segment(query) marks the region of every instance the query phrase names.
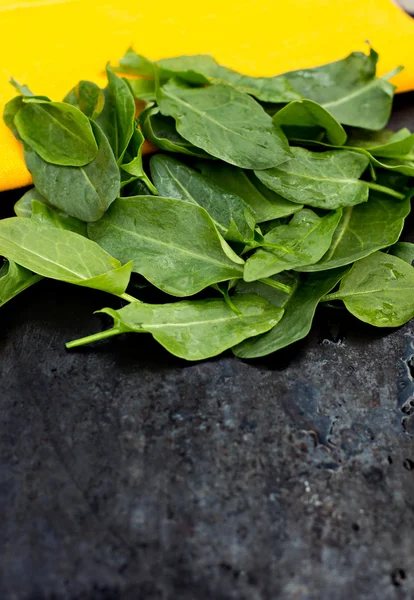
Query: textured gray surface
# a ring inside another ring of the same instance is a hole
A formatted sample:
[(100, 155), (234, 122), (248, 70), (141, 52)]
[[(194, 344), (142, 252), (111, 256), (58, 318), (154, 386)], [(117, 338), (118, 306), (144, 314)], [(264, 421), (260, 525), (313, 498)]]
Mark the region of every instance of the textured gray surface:
[[(191, 365), (171, 357), (146, 336), (123, 336), (81, 351), (66, 353), (63, 342), (106, 326), (92, 311), (109, 303), (107, 295), (59, 284), (42, 282), (1, 309), (0, 332), (1, 413), (0, 434), (0, 600), (344, 600), (349, 598), (391, 600), (414, 599), (414, 413), (409, 402), (414, 401), (414, 323), (394, 331), (374, 330), (337, 310), (321, 309), (309, 339), (261, 361), (242, 362), (228, 354), (216, 360)], [(398, 100), (394, 123), (410, 125), (412, 96)]]

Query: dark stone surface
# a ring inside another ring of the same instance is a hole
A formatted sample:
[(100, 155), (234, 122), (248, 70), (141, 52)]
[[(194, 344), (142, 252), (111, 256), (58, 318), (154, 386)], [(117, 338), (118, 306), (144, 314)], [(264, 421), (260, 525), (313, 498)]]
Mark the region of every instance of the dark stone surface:
[[(349, 600), (397, 600), (414, 598), (414, 377), (414, 323), (393, 332), (371, 328), (338, 310), (321, 309), (309, 339), (260, 361), (242, 362), (229, 353), (217, 359), (190, 365), (170, 356), (145, 335), (123, 336), (79, 351), (65, 352), (64, 342), (108, 325), (92, 311), (117, 301), (97, 292), (51, 282), (41, 282), (1, 309), (0, 330), (1, 415), (0, 432), (0, 600)], [(394, 125), (414, 125), (413, 94), (398, 99)], [(3, 209), (10, 210), (14, 194), (1, 198)], [(414, 230), (412, 219), (406, 234)]]

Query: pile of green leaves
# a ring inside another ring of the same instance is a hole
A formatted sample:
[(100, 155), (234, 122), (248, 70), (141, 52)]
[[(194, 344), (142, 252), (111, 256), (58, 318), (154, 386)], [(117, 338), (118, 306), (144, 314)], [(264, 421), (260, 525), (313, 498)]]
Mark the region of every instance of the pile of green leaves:
[[(414, 176), (414, 135), (404, 128), (396, 133), (384, 130), (391, 112), (394, 87), (386, 78), (376, 78), (377, 53), (354, 53), (343, 60), (320, 67), (267, 78), (248, 77), (219, 65), (209, 56), (185, 56), (153, 62), (129, 50), (116, 69), (107, 68), (108, 84), (103, 90), (93, 83), (83, 80), (58, 103), (12, 81), (20, 94), (5, 106), (4, 120), (23, 145), (26, 163), (35, 184), (15, 205), (16, 217), (0, 220), (0, 254), (6, 259), (0, 273), (0, 305), (44, 277), (109, 292), (129, 303), (118, 310), (102, 308), (114, 321), (112, 328), (66, 344), (70, 348), (125, 332), (148, 332), (172, 353), (191, 361), (211, 357), (229, 348), (242, 358), (264, 356), (307, 336), (318, 304), (339, 302), (359, 319), (378, 327), (396, 327), (414, 317), (414, 245), (398, 242), (411, 204), (410, 178)], [(127, 293), (127, 286), (135, 281), (135, 288), (156, 287), (164, 303), (146, 303)], [(160, 151), (143, 160), (143, 145), (146, 138)]]

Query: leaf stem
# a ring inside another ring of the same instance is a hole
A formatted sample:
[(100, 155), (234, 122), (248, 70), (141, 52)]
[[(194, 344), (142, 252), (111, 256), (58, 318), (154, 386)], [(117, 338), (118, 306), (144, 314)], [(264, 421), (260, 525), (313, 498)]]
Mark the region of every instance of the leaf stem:
[(373, 182), (366, 182), (369, 188), (383, 193), (392, 196), (401, 200), (405, 198), (405, 195), (392, 189), (385, 186), (380, 185)]
[(389, 158), (397, 160), (407, 161), (411, 162), (414, 161), (414, 155), (412, 154), (408, 154), (404, 155), (400, 155), (386, 156), (380, 157), (382, 156), (374, 156), (380, 160), (382, 158)]
[(339, 292), (335, 292), (337, 293), (331, 293), (324, 296), (320, 301), (321, 302), (328, 302), (334, 300), (342, 299), (343, 297), (341, 293)]
[(124, 293), (117, 296), (125, 300), (130, 303), (135, 302), (139, 302), (141, 301), (131, 295), (126, 293)]
[(238, 316), (242, 316), (242, 312), (235, 306), (229, 294), (228, 295), (228, 291), (223, 291), (223, 296), (226, 303), (229, 308)]
[(269, 286), (284, 292), (288, 294), (292, 293), (292, 288), (289, 286), (280, 282), (274, 280), (270, 278), (263, 278), (259, 280), (259, 281)]
[(98, 341), (120, 334), (122, 332), (116, 328), (111, 329), (100, 332), (75, 340), (69, 342), (65, 344), (66, 348), (69, 349), (76, 347), (82, 346), (90, 343)]

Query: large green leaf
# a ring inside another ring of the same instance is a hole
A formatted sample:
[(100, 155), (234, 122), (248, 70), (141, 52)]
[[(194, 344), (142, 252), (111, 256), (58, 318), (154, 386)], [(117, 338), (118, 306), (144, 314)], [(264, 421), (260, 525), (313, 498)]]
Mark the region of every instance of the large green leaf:
[(405, 323), (414, 317), (414, 268), (405, 261), (395, 256), (381, 252), (376, 252), (355, 263), (350, 271), (342, 280), (338, 291), (327, 296), (324, 300), (342, 300), (349, 311), (355, 316), (361, 320), (377, 327), (396, 327)]
[(315, 128), (320, 129), (325, 132), (327, 140), (332, 144), (342, 146), (345, 142), (347, 138), (346, 132), (337, 120), (324, 108), (319, 104), (310, 100), (303, 99), (291, 102), (286, 106), (277, 112), (273, 117), (273, 121), (276, 125), (281, 127), (289, 139), (300, 137), (304, 139), (308, 137), (312, 139)]
[(349, 264), (366, 256), (376, 251), (394, 244), (400, 237), (403, 227), (405, 217), (410, 213), (410, 200), (408, 196), (405, 200), (397, 200), (371, 190), (368, 202), (357, 206), (344, 208), (342, 217), (334, 234), (331, 246), (321, 260), (315, 264), (299, 268), (302, 271), (316, 271), (330, 269)]
[(102, 129), (108, 139), (117, 160), (121, 162), (135, 129), (135, 102), (131, 91), (127, 83), (122, 79), (116, 76), (108, 65), (106, 71), (108, 80), (108, 84), (104, 91), (105, 101), (103, 109), (96, 121)]
[(342, 210), (334, 211), (323, 217), (319, 217), (312, 210), (304, 209), (294, 215), (289, 224), (276, 227), (264, 236), (263, 248), (259, 248), (246, 262), (244, 270), (244, 281), (252, 281), (268, 277), (282, 271), (317, 262), (325, 253), (330, 246), (334, 233), (342, 214)]
[(64, 97), (64, 102), (65, 102), (74, 106), (91, 119), (94, 120), (98, 117), (104, 108), (105, 98), (103, 92), (96, 83), (88, 81), (81, 81)]
[(133, 260), (133, 271), (141, 274), (155, 286), (170, 294), (177, 296), (187, 296), (192, 295), (214, 283), (242, 277), (242, 267), (230, 260), (223, 250), (221, 242), (214, 223), (204, 209), (194, 204), (180, 200), (148, 196), (139, 196), (134, 198), (120, 199), (116, 200), (102, 219), (88, 227), (89, 236), (114, 256), (123, 262)]
[(186, 140), (177, 132), (175, 122), (173, 118), (161, 115), (158, 107), (153, 107), (144, 111), (140, 116), (140, 121), (143, 132), (146, 138), (159, 148), (163, 150), (203, 158), (210, 158), (208, 154), (201, 149), (193, 145)]
[(261, 223), (267, 221), (291, 215), (301, 210), (302, 206), (291, 202), (283, 198), (278, 194), (265, 187), (253, 174), (228, 164), (221, 161), (198, 161), (196, 166), (204, 176), (227, 191), (238, 196), (247, 202), (256, 217), (257, 222)]
[(70, 348), (125, 332), (148, 332), (171, 353), (187, 360), (202, 360), (219, 354), (242, 340), (266, 331), (277, 324), (283, 314), (283, 310), (273, 306), (265, 300), (257, 296), (239, 296), (234, 303), (237, 314), (221, 299), (188, 300), (162, 305), (154, 305), (135, 302), (117, 311), (109, 308), (101, 310), (114, 318), (114, 328), (66, 345)]
[[(347, 271), (347, 267), (324, 272), (301, 276), (293, 290), (291, 295), (287, 296), (283, 307), (285, 312), (279, 324), (267, 333), (245, 341), (233, 348), (233, 353), (242, 358), (253, 358), (267, 355), (291, 344), (305, 337), (310, 331), (316, 308), (321, 299), (336, 286)], [(256, 293), (260, 293), (262, 284), (257, 283)], [(279, 302), (278, 297), (275, 290), (276, 301)], [(269, 299), (268, 291), (266, 297)]]
[(70, 231), (40, 224), (30, 219), (17, 217), (0, 220), (0, 254), (39, 275), (79, 285), (103, 290), (118, 295), (124, 293), (129, 281), (131, 269), (131, 264), (122, 265), (119, 261), (113, 258), (95, 243), (88, 239)]
[(12, 261), (5, 262), (0, 270), (0, 306), (2, 306), (11, 299), (35, 283), (42, 279), (39, 275), (35, 274)]
[(44, 160), (55, 165), (80, 167), (88, 164), (95, 158), (98, 152), (98, 148), (89, 119), (77, 108), (62, 102), (52, 102), (40, 101), (25, 104), (17, 113), (14, 118), (14, 124), (20, 137)]
[(281, 130), (274, 125), (271, 119), (254, 99), (230, 86), (220, 84), (213, 86), (198, 88), (192, 88), (177, 80), (172, 80), (158, 89), (157, 99), (162, 115), (174, 117), (178, 133), (194, 145), (205, 150), (208, 154), (240, 167), (250, 169), (265, 169), (280, 164), (291, 156), (287, 140)]
[(367, 201), (369, 189), (367, 182), (358, 180), (369, 164), (369, 159), (361, 153), (345, 150), (331, 150), (324, 152), (314, 152), (298, 147), (292, 148), (294, 157), (274, 168), (262, 171), (255, 171), (256, 175), (266, 186), (275, 191), (290, 201), (330, 210), (342, 207), (355, 205)]
[(91, 121), (92, 127), (98, 143), (98, 153), (95, 159), (84, 167), (67, 167), (55, 165), (46, 162), (29, 147), (25, 147), (25, 158), (27, 166), (32, 175), (36, 187), (39, 193), (46, 198), (49, 203), (63, 211), (69, 215), (85, 221), (94, 221), (100, 218), (119, 193), (120, 185), (120, 179), (119, 170), (112, 151), (107, 139), (97, 124)]
[(208, 178), (174, 158), (166, 155), (159, 154), (152, 157), (150, 163), (151, 175), (160, 195), (183, 200), (202, 206), (213, 219), (226, 239), (234, 241), (247, 242), (253, 240), (255, 222), (255, 218), (248, 204), (240, 197), (227, 191)]

